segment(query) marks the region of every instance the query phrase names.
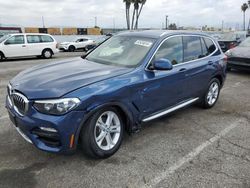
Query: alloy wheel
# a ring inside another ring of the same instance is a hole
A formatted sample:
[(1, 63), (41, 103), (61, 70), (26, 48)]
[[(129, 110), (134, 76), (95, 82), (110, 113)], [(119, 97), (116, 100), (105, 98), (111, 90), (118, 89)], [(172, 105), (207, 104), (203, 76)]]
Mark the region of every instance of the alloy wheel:
[(210, 85), (209, 90), (207, 96), (207, 102), (210, 106), (214, 105), (214, 104), (217, 100), (219, 93), (219, 86), (217, 82), (214, 82)]
[(111, 111), (107, 111), (103, 113), (102, 113), (98, 119), (96, 123), (94, 131), (94, 135), (96, 143), (100, 149), (107, 151), (113, 149), (116, 145), (118, 142), (121, 135), (121, 124), (120, 120), (118, 116), (115, 112)]

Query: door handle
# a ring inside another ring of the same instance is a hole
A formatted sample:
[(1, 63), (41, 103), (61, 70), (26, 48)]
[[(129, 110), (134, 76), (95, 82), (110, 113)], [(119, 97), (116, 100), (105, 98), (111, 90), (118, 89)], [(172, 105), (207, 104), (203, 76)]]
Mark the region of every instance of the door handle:
[(182, 68), (178, 71), (181, 72), (183, 72), (187, 70), (186, 68)]
[(22, 47), (26, 47), (26, 45), (22, 45)]
[(208, 64), (209, 65), (213, 65), (213, 61), (209, 61)]

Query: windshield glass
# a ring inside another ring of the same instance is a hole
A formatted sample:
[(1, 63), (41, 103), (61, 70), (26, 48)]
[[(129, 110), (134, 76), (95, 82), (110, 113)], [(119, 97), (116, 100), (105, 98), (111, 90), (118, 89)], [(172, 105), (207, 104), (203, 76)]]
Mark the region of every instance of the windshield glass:
[(241, 47), (250, 47), (250, 38), (248, 38), (246, 39), (238, 45)]
[(10, 37), (10, 35), (6, 35), (0, 38), (0, 43), (1, 43), (5, 40)]
[(150, 38), (135, 37), (127, 36), (116, 36), (111, 38), (105, 42), (88, 55), (86, 59), (92, 61), (103, 64), (108, 64), (120, 66), (130, 67), (134, 67), (140, 64), (150, 49), (153, 44), (155, 40)]

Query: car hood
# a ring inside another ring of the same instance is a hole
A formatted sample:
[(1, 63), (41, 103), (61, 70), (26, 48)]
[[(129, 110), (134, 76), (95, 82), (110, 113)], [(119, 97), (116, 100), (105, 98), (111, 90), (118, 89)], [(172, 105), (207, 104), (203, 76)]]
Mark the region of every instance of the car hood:
[(54, 98), (58, 98), (72, 91), (96, 82), (100, 81), (124, 74), (129, 72), (133, 69), (129, 68), (107, 65), (100, 64), (93, 62), (85, 60), (79, 57), (67, 61), (52, 63), (44, 65), (37, 66), (19, 73), (16, 77), (11, 80), (10, 83), (13, 89), (22, 92), (29, 99), (37, 99)]
[(250, 47), (243, 47), (237, 46), (239, 47), (236, 47), (230, 50), (231, 52), (231, 56), (234, 57), (249, 58), (250, 58)]

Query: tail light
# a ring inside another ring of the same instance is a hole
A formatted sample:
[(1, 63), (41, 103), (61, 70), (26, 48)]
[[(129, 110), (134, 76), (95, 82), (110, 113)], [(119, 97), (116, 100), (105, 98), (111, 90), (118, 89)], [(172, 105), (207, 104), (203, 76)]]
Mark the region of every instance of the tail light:
[(233, 42), (229, 44), (229, 49), (235, 48), (237, 46), (235, 42), (234, 44)]
[(226, 65), (228, 62), (228, 56), (226, 54), (223, 59), (223, 61)]
[(56, 46), (57, 50), (59, 47), (59, 43), (57, 43)]

